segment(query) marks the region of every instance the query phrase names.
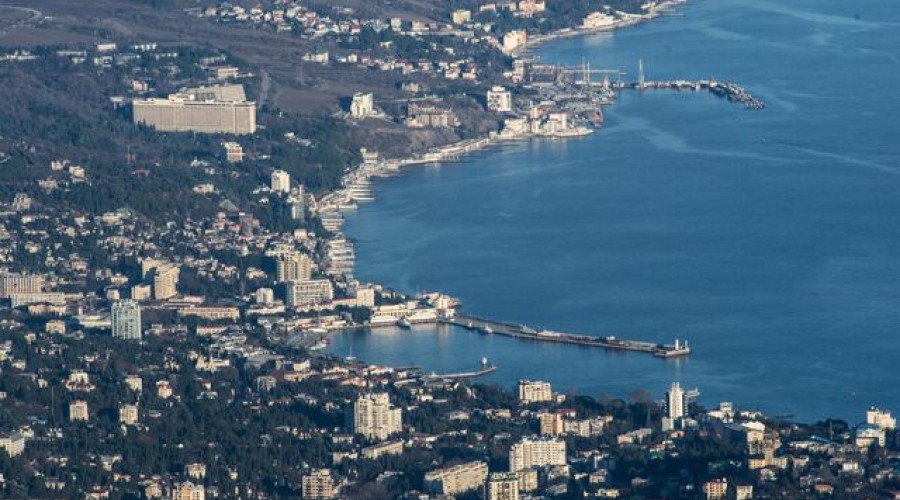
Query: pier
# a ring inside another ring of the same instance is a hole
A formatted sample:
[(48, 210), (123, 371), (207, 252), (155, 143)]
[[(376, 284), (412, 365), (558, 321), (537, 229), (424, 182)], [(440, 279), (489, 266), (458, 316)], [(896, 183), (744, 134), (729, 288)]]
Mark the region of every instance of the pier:
[(488, 362), (487, 358), (482, 358), (479, 369), (475, 371), (461, 372), (441, 374), (433, 373), (423, 376), (422, 379), (427, 382), (431, 381), (450, 380), (466, 380), (481, 377), (497, 370), (497, 366)]
[(641, 81), (634, 83), (613, 83), (612, 87), (618, 90), (631, 89), (640, 91), (650, 89), (692, 90), (693, 91), (706, 90), (715, 95), (744, 106), (752, 110), (760, 110), (766, 107), (764, 102), (739, 85), (732, 83), (709, 80), (689, 81), (681, 80), (673, 81)]
[(690, 355), (691, 350), (687, 342), (681, 342), (676, 339), (674, 344), (669, 345), (636, 340), (622, 339), (612, 336), (602, 337), (545, 330), (536, 330), (523, 325), (519, 325), (465, 315), (458, 315), (452, 318), (442, 320), (443, 322), (488, 334), (495, 334), (524, 340), (570, 344), (588, 347), (596, 347), (612, 350), (628, 351), (645, 353), (662, 358), (672, 358)]

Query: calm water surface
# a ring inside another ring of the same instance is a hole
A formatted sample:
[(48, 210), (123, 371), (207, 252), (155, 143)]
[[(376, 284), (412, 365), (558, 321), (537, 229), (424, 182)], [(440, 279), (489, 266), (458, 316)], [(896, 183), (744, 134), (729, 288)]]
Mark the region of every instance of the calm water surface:
[(640, 387), (660, 396), (673, 379), (701, 390), (703, 404), (729, 399), (738, 405), (807, 420), (833, 415), (859, 422), (870, 403), (900, 411), (900, 89), (900, 12), (894, 0), (842, 1), (693, 0), (675, 15), (613, 34), (560, 41), (540, 49), (543, 61), (579, 64), (586, 57), (595, 68), (622, 68), (633, 78), (640, 57), (649, 79), (715, 79), (739, 82), (768, 102), (768, 109), (755, 113), (702, 93), (652, 92), (628, 93), (606, 111), (606, 128), (586, 139), (535, 141), (486, 152), (459, 164), (425, 167), (375, 185), (378, 199), (349, 217), (347, 232), (358, 241), (358, 276), (411, 292), (437, 289), (463, 299), (467, 312), (561, 330), (671, 342), (676, 336), (689, 339), (696, 353), (688, 359), (676, 361), (567, 346), (525, 343), (445, 327), (344, 333), (335, 337), (331, 350), (374, 362), (417, 365), (436, 371), (466, 369), (485, 355), (501, 367), (490, 380), (509, 386), (522, 377), (547, 379), (563, 390), (623, 396)]

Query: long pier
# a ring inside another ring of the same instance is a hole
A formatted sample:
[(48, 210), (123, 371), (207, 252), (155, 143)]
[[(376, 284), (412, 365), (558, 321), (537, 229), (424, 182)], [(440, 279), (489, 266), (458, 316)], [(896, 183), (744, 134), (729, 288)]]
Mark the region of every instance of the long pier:
[(423, 376), (422, 379), (426, 381), (447, 380), (465, 380), (480, 377), (491, 373), (497, 370), (497, 366), (492, 364), (483, 363), (480, 369), (476, 371), (440, 374), (434, 373), (428, 374)]
[(636, 90), (655, 89), (694, 90), (706, 90), (717, 96), (742, 105), (751, 110), (759, 110), (765, 108), (766, 104), (760, 99), (754, 96), (742, 86), (732, 83), (709, 80), (689, 81), (681, 80), (673, 81), (644, 81), (635, 83), (621, 82), (613, 83), (612, 87), (617, 90), (630, 89)]
[(545, 330), (536, 330), (525, 326), (466, 315), (457, 315), (452, 318), (442, 320), (443, 322), (487, 334), (495, 334), (524, 340), (570, 344), (591, 347), (598, 347), (606, 349), (647, 353), (659, 358), (670, 358), (686, 356), (692, 352), (686, 341), (682, 343), (676, 340), (674, 345), (661, 344), (636, 340), (622, 339), (612, 336), (602, 337)]

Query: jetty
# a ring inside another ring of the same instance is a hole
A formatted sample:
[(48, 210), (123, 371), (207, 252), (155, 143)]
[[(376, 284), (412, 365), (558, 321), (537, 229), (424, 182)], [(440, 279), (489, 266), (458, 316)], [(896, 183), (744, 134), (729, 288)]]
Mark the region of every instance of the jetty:
[(637, 340), (621, 339), (614, 336), (599, 337), (595, 336), (546, 330), (537, 330), (524, 325), (520, 325), (466, 315), (456, 315), (455, 317), (442, 320), (443, 322), (486, 334), (506, 336), (522, 340), (568, 344), (590, 347), (596, 347), (612, 350), (628, 351), (646, 353), (661, 358), (673, 358), (691, 355), (691, 350), (687, 342), (682, 342), (676, 338), (674, 344), (663, 344)]
[(489, 374), (497, 370), (497, 366), (488, 362), (487, 358), (482, 358), (479, 369), (474, 371), (439, 374), (433, 372), (422, 377), (423, 381), (428, 382), (446, 380), (464, 380), (476, 378)]
[(765, 102), (754, 96), (742, 86), (734, 83), (705, 80), (692, 81), (682, 80), (675, 80), (671, 81), (641, 81), (633, 83), (623, 82), (611, 84), (616, 90), (631, 89), (640, 91), (650, 89), (690, 90), (694, 91), (705, 90), (717, 96), (742, 105), (751, 110), (760, 110), (766, 107)]

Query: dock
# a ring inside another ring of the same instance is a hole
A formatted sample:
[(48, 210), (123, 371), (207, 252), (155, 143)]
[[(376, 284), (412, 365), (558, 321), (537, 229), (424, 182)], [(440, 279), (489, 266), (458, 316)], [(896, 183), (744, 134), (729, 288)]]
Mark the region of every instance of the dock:
[(482, 359), (479, 370), (474, 371), (439, 374), (433, 372), (422, 377), (425, 382), (445, 380), (466, 380), (480, 377), (491, 373), (497, 370), (497, 366), (489, 362), (485, 359)]
[(617, 90), (624, 90), (631, 89), (639, 91), (653, 89), (689, 90), (694, 91), (705, 90), (717, 96), (742, 105), (751, 110), (760, 110), (766, 107), (765, 102), (754, 96), (742, 86), (732, 83), (709, 80), (690, 81), (684, 80), (675, 80), (673, 81), (641, 81), (634, 83), (613, 83), (612, 87)]
[(442, 320), (443, 322), (487, 334), (492, 334), (505, 336), (523, 340), (569, 344), (590, 347), (597, 347), (609, 350), (630, 351), (650, 354), (660, 358), (673, 358), (691, 355), (691, 350), (686, 341), (682, 342), (676, 339), (674, 344), (662, 344), (637, 340), (621, 339), (614, 336), (601, 337), (581, 334), (568, 333), (546, 330), (537, 330), (524, 325), (519, 325), (472, 316), (458, 315), (452, 318)]

